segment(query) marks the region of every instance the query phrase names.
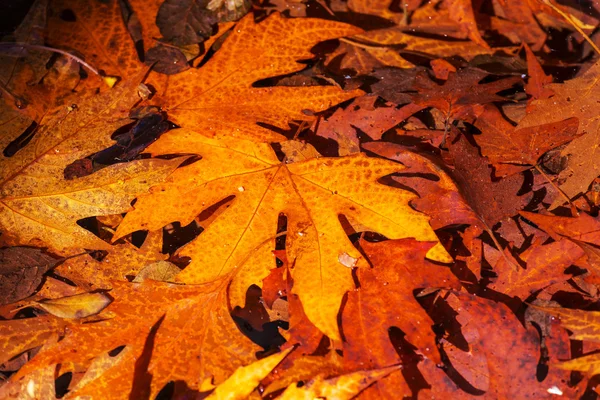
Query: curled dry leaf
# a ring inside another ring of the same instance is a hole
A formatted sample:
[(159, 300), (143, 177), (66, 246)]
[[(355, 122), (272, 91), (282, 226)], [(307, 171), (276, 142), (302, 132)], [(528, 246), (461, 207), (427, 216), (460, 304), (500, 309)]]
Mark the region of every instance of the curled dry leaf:
[(72, 296), (49, 300), (38, 301), (33, 304), (36, 307), (40, 308), (57, 317), (70, 319), (83, 318), (97, 314), (109, 305), (113, 301), (111, 297), (104, 293), (99, 292), (97, 293), (86, 293)]

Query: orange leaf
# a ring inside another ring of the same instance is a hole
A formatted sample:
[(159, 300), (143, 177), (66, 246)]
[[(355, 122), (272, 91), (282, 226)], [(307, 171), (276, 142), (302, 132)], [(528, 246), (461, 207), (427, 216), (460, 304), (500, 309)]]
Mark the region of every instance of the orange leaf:
[[(79, 389), (78, 395), (93, 394), (102, 398), (108, 398), (110, 393), (129, 393), (132, 389), (141, 390), (148, 387), (153, 397), (170, 380), (183, 380), (192, 389), (198, 389), (201, 382), (214, 376), (216, 383), (220, 383), (238, 367), (252, 362), (257, 348), (239, 332), (229, 314), (223, 280), (204, 285), (182, 286), (145, 280), (142, 284), (114, 282), (111, 295), (115, 300), (104, 311), (113, 317), (88, 324), (73, 325), (63, 340), (39, 353), (19, 371), (19, 377), (51, 364), (74, 362), (88, 366), (91, 360), (121, 346), (132, 347), (130, 351), (88, 385)], [(147, 382), (146, 368), (140, 370), (136, 367), (136, 360), (142, 360), (152, 378), (152, 383)], [(133, 383), (143, 386), (132, 388)]]
[(282, 141), (285, 137), (266, 128), (258, 126), (257, 121), (284, 129), (288, 128), (287, 123), (294, 119), (310, 119), (303, 111), (308, 109), (315, 112), (324, 110), (338, 103), (362, 94), (359, 90), (345, 92), (333, 86), (317, 87), (252, 87), (255, 82), (265, 78), (286, 74), (300, 70), (304, 66), (296, 61), (313, 57), (310, 48), (321, 41), (361, 32), (358, 28), (337, 22), (314, 19), (286, 19), (275, 13), (259, 24), (255, 23), (252, 15), (248, 15), (239, 22), (218, 52), (201, 69), (191, 69), (170, 77), (151, 75), (149, 81), (158, 88), (159, 99), (154, 100), (168, 110), (170, 119), (182, 127), (212, 135), (226, 135), (254, 139), (258, 141)]
[[(362, 154), (343, 158), (319, 158), (291, 164), (280, 163), (269, 146), (238, 139), (213, 139), (182, 129), (168, 132), (148, 149), (154, 154), (196, 153), (203, 156), (200, 161), (176, 171), (166, 185), (155, 187), (152, 194), (140, 197), (133, 212), (129, 213), (117, 230), (116, 238), (138, 229), (158, 229), (174, 221), (188, 224), (204, 209), (232, 195), (237, 196), (232, 204), (196, 239), (181, 249), (180, 254), (193, 260), (178, 277), (179, 281), (189, 283), (208, 282), (236, 271), (241, 271), (232, 279), (232, 305), (243, 305), (246, 288), (252, 284), (260, 284), (274, 265), (272, 251), (280, 212), (288, 217), (287, 251), (288, 258), (296, 261), (293, 269), (294, 291), (299, 295), (309, 319), (330, 338), (338, 339), (337, 314), (344, 293), (353, 288), (351, 269), (339, 262), (341, 255), (346, 254), (357, 260), (358, 265), (365, 265), (362, 256), (352, 245), (338, 219), (341, 214), (391, 238), (413, 237), (417, 239), (438, 242), (427, 221), (427, 217), (411, 209), (407, 203), (414, 197), (411, 193), (379, 184), (377, 178), (402, 170), (401, 165), (385, 160), (369, 158)], [(452, 260), (440, 243), (427, 252), (430, 258), (442, 261)], [(223, 243), (216, 246), (209, 243)]]

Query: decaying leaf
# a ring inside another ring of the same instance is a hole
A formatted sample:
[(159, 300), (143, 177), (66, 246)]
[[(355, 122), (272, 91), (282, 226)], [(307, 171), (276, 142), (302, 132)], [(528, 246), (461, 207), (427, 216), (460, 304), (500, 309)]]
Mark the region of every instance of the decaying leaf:
[(22, 247), (13, 247), (0, 250), (0, 305), (11, 303), (27, 297), (35, 291), (42, 281), (44, 273), (55, 266), (61, 260), (46, 253), (39, 249)]

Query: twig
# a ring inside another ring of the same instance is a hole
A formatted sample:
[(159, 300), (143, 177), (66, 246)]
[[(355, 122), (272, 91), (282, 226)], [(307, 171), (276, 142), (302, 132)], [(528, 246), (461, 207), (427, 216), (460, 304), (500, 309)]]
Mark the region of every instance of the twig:
[(558, 187), (542, 169), (536, 164), (535, 163), (534, 167), (559, 193), (565, 200), (569, 203), (573, 217), (575, 217), (579, 216), (577, 209), (563, 190)]

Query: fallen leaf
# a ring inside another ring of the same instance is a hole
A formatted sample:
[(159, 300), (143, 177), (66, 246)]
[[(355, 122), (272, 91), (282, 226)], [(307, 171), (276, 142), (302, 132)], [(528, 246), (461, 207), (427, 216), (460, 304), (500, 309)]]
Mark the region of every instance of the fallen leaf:
[(199, 70), (191, 69), (179, 74), (165, 78), (150, 76), (149, 81), (156, 86), (159, 97), (155, 101), (167, 110), (171, 120), (180, 126), (213, 135), (225, 135), (244, 138), (253, 138), (258, 141), (284, 141), (283, 136), (256, 124), (260, 122), (286, 129), (292, 119), (305, 120), (310, 119), (302, 110), (321, 111), (338, 103), (362, 94), (359, 90), (344, 92), (334, 86), (318, 87), (252, 87), (255, 81), (300, 70), (302, 66), (297, 60), (311, 58), (310, 48), (321, 41), (357, 33), (359, 29), (342, 23), (313, 19), (286, 19), (277, 14), (273, 14), (261, 23), (255, 23), (250, 15), (241, 20), (216, 54)]
[(483, 39), (480, 34), (475, 18), (472, 2), (471, 0), (444, 0), (449, 14), (450, 18), (459, 24), (463, 30), (467, 32), (468, 36), (472, 41), (485, 48), (489, 48), (489, 46)]
[(70, 319), (83, 318), (97, 314), (109, 305), (112, 301), (111, 297), (104, 293), (99, 292), (97, 293), (87, 293), (56, 299), (35, 302), (33, 306), (40, 308), (57, 317)]
[(505, 78), (487, 83), (479, 82), (489, 74), (481, 70), (469, 68), (459, 70), (455, 73), (451, 73), (446, 81), (441, 86), (432, 80), (424, 73), (417, 73), (413, 87), (419, 92), (412, 97), (415, 104), (423, 106), (434, 107), (441, 111), (449, 119), (461, 119), (476, 116), (482, 111), (482, 105), (496, 101), (500, 101), (504, 99), (496, 93), (509, 88), (521, 80), (517, 77)]
[(364, 96), (356, 99), (344, 109), (339, 109), (330, 117), (318, 123), (317, 135), (337, 141), (339, 148), (338, 152), (340, 156), (348, 155), (358, 152), (360, 150), (357, 130), (359, 130), (375, 140), (379, 140), (384, 132), (392, 128), (413, 114), (422, 109), (422, 107), (413, 105), (407, 105), (398, 109), (394, 107), (375, 107), (375, 102), (377, 98), (374, 96)]
[(538, 164), (538, 160), (548, 151), (570, 142), (578, 136), (577, 132), (579, 123), (578, 118), (570, 118), (557, 122), (517, 129), (507, 121), (495, 106), (487, 106), (484, 112), (480, 114), (475, 122), (475, 126), (483, 133), (474, 137), (481, 149), (482, 154), (488, 158), (495, 168), (495, 175), (499, 177), (514, 174)]
[[(413, 198), (413, 194), (376, 183), (379, 177), (402, 170), (402, 165), (361, 155), (343, 158), (321, 158), (283, 165), (277, 160), (269, 146), (236, 139), (212, 139), (196, 133), (181, 129), (168, 132), (149, 148), (153, 155), (193, 152), (202, 155), (202, 160), (175, 172), (169, 184), (154, 188), (152, 195), (139, 197), (134, 211), (128, 214), (116, 233), (117, 238), (140, 228), (156, 230), (174, 221), (188, 224), (204, 209), (231, 195), (237, 199), (195, 240), (180, 250), (179, 255), (188, 256), (193, 260), (177, 278), (179, 282), (193, 283), (208, 282), (237, 269), (244, 272), (234, 277), (232, 287), (246, 288), (252, 284), (260, 284), (274, 264), (252, 268), (252, 259), (270, 259), (270, 243), (275, 239), (277, 222), (281, 212), (288, 216), (287, 256), (296, 262), (292, 271), (295, 292), (299, 295), (308, 317), (317, 327), (331, 338), (338, 339), (337, 314), (344, 293), (353, 288), (351, 270), (339, 263), (338, 256), (345, 253), (358, 260), (357, 267), (364, 263), (361, 255), (350, 243), (337, 216), (344, 214), (391, 238), (414, 237), (419, 240), (438, 241), (425, 216), (411, 209), (407, 203)], [(428, 257), (442, 261), (451, 260), (439, 243), (428, 252)], [(244, 305), (244, 290), (233, 290), (232, 305)], [(208, 247), (204, 244), (214, 240), (225, 245)]]
[[(373, 268), (359, 268), (357, 274), (360, 287), (348, 294), (348, 299), (342, 311), (342, 327), (345, 340), (344, 347), (344, 365), (349, 369), (378, 368), (404, 362), (399, 350), (390, 339), (390, 329), (399, 328), (406, 336), (405, 340), (416, 347), (416, 352), (436, 363), (440, 363), (441, 359), (436, 346), (435, 333), (428, 328), (434, 323), (414, 297), (414, 290), (428, 288), (459, 288), (460, 284), (447, 267), (436, 265), (426, 260), (425, 256), (432, 243), (421, 243), (408, 238), (377, 243), (361, 241), (360, 245), (372, 264)], [(407, 386), (401, 374), (395, 374), (384, 381), (376, 384), (379, 398), (390, 396), (396, 389)], [(402, 313), (396, 311), (401, 307)]]
[(343, 400), (348, 400), (353, 398), (363, 390), (372, 384), (399, 369), (398, 365), (390, 367), (373, 370), (367, 370), (343, 375), (325, 380), (321, 378), (317, 378), (299, 387), (295, 384), (290, 385), (282, 394), (278, 399), (284, 400), (299, 399), (312, 399), (321, 397), (328, 398), (333, 398)]
[(174, 277), (182, 270), (174, 264), (167, 261), (158, 261), (148, 265), (143, 268), (134, 279), (133, 282), (139, 283), (146, 279), (150, 279), (158, 281), (167, 282), (173, 281)]
[(33, 293), (41, 283), (43, 279), (43, 275), (62, 260), (45, 253), (40, 249), (21, 247), (13, 247), (11, 248), (0, 249), (0, 294), (0, 305), (12, 303), (27, 297)]
[(262, 359), (247, 366), (240, 367), (228, 378), (215, 389), (206, 399), (211, 400), (229, 400), (246, 399), (259, 384), (261, 380), (275, 368), (294, 348), (290, 348), (281, 352)]
[[(600, 71), (600, 63), (596, 63), (583, 74), (562, 84), (551, 84), (544, 87), (555, 92), (552, 97), (532, 102), (533, 111), (520, 121), (517, 128), (523, 128), (561, 121), (572, 117), (579, 118), (579, 128), (577, 133), (580, 137), (571, 142), (561, 153), (564, 156), (569, 156), (567, 168), (560, 173), (559, 179), (565, 182), (559, 186), (569, 197), (573, 197), (580, 193), (585, 192), (590, 184), (600, 173), (600, 166), (597, 162), (596, 152), (600, 131), (600, 126), (594, 112), (598, 98), (595, 94), (598, 83), (598, 75)], [(555, 208), (564, 202), (564, 198), (557, 198), (550, 209)]]
[(504, 258), (500, 257), (494, 265), (494, 269), (498, 276), (489, 287), (497, 291), (510, 296), (515, 296), (525, 300), (532, 294), (552, 284), (565, 281), (571, 278), (571, 274), (565, 274), (565, 270), (577, 260), (582, 257), (584, 253), (568, 240), (564, 239), (557, 242), (537, 246), (533, 245), (518, 257), (526, 263), (526, 268), (515, 269), (513, 265), (508, 265)]
[[(138, 284), (134, 283), (114, 282), (111, 296), (115, 299), (104, 311), (113, 317), (90, 324), (73, 325), (61, 341), (38, 354), (20, 370), (16, 379), (47, 365), (72, 362), (88, 366), (93, 358), (121, 346), (132, 346), (131, 356), (123, 358), (118, 368), (112, 368), (93, 381), (93, 387), (80, 388), (78, 395), (90, 394), (86, 390), (93, 390), (94, 396), (106, 397), (112, 393), (130, 393), (134, 379), (142, 379), (149, 394), (153, 396), (170, 380), (184, 380), (192, 390), (197, 389), (201, 382), (214, 376), (216, 384), (222, 383), (238, 367), (252, 363), (256, 346), (241, 334), (230, 317), (226, 301), (223, 280), (208, 284), (182, 286), (148, 280)], [(141, 357), (146, 360), (148, 371), (152, 376), (152, 382), (146, 381), (151, 375), (135, 376), (135, 363)], [(144, 351), (147, 341), (153, 343), (152, 358), (147, 360)], [(79, 351), (72, 352), (74, 344)]]
[(448, 150), (449, 163), (454, 164), (454, 169), (451, 174), (465, 199), (484, 224), (489, 228), (506, 218), (514, 215), (526, 205), (531, 199), (531, 194), (519, 196), (517, 194), (522, 186), (523, 180), (522, 176), (515, 175), (496, 181), (491, 180), (492, 170), (488, 165), (486, 159), (480, 156), (477, 148), (470, 144), (466, 137), (461, 134), (449, 141)]
[(63, 180), (63, 169), (74, 161), (112, 144), (111, 133), (125, 122), (131, 106), (138, 100), (136, 79), (112, 90), (84, 101), (73, 110), (63, 109), (48, 118), (30, 142), (13, 157), (0, 156), (0, 164), (3, 174), (0, 184), (0, 227), (6, 235), (5, 240), (12, 245), (26, 245), (41, 244), (57, 254), (73, 253), (73, 249), (105, 249), (109, 246), (90, 232), (77, 225), (76, 221), (89, 216), (117, 214), (130, 208), (130, 202), (139, 194), (168, 175), (183, 160), (139, 160), (133, 163), (110, 166), (86, 177), (69, 181)]
[(160, 7), (156, 19), (156, 23), (164, 39), (177, 46), (183, 46), (202, 42), (206, 39), (211, 36), (214, 27), (218, 20), (217, 16), (212, 10), (206, 9), (210, 2), (209, 0), (165, 0)]

